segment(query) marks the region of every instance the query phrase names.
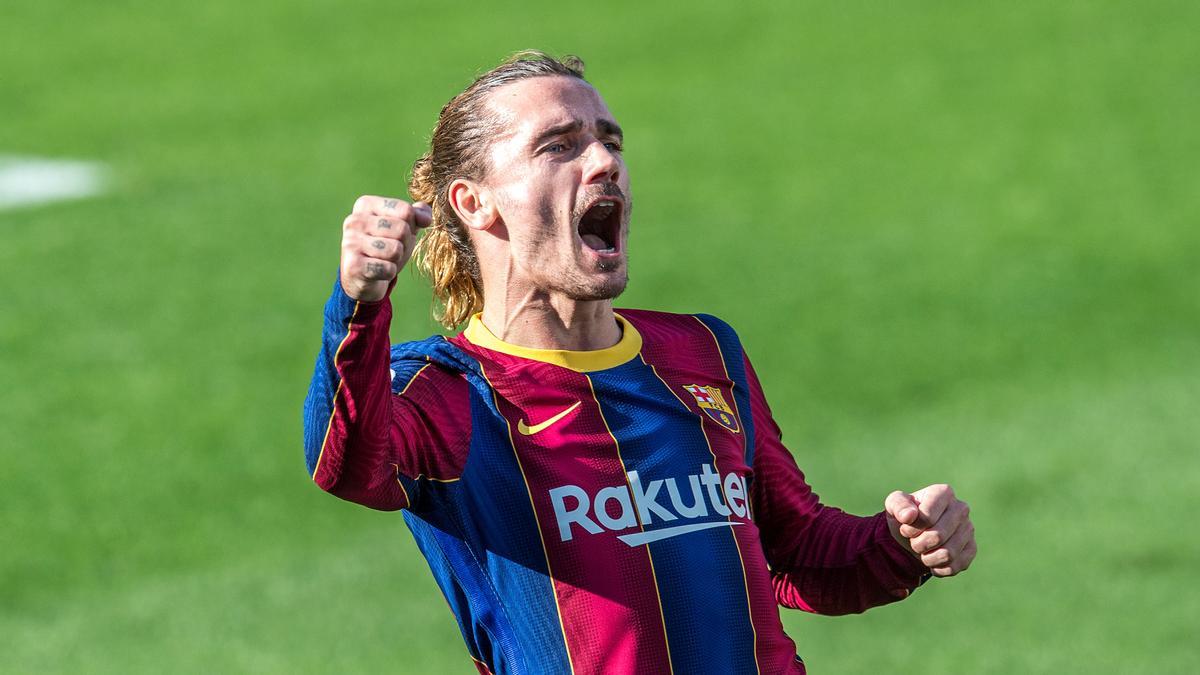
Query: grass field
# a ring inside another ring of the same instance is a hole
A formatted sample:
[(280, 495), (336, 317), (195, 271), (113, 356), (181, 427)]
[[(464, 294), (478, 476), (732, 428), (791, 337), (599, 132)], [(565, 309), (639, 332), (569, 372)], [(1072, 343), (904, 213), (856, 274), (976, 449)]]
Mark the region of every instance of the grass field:
[[(755, 360), (793, 453), (825, 500), (859, 513), (876, 512), (888, 491), (949, 480), (973, 506), (981, 554), (967, 575), (929, 584), (909, 600), (853, 618), (785, 614), (785, 623), (813, 673), (1189, 673), (1199, 671), (1200, 543), (1193, 521), (1200, 504), (1200, 73), (1199, 5), (1184, 2), (942, 3), (692, 3), (687, 10), (649, 3), (516, 5), (487, 10), (432, 3), (214, 1), (173, 5), (126, 1), (9, 3), (0, 22), (0, 154), (90, 159), (110, 167), (112, 190), (97, 198), (0, 211), (0, 442), (2, 454), (0, 673), (207, 673), (474, 672), (450, 615), (400, 518), (336, 501), (308, 482), (302, 461), (300, 416), (345, 212), (359, 193), (399, 194), (441, 105), (478, 71), (521, 47), (580, 53), (625, 130), (637, 202), (628, 306), (716, 313), (737, 327)], [(395, 340), (432, 333), (426, 288), (406, 272), (396, 294)]]

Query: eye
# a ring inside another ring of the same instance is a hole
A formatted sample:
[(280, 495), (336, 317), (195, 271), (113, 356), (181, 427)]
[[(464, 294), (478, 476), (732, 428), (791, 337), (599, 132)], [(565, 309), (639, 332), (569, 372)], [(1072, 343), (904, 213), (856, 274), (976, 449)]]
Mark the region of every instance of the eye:
[(556, 142), (545, 146), (544, 151), (552, 153), (559, 153), (564, 152), (568, 150), (567, 144), (560, 142)]
[(617, 153), (621, 152), (623, 148), (620, 142), (614, 141), (609, 141), (604, 144), (605, 147), (612, 152)]

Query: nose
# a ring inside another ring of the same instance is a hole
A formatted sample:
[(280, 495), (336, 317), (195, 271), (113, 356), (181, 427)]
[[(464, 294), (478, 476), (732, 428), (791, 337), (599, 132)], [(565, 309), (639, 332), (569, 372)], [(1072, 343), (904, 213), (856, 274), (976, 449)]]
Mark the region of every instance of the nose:
[(584, 180), (585, 184), (617, 182), (620, 177), (621, 163), (619, 156), (602, 142), (595, 139), (587, 148)]

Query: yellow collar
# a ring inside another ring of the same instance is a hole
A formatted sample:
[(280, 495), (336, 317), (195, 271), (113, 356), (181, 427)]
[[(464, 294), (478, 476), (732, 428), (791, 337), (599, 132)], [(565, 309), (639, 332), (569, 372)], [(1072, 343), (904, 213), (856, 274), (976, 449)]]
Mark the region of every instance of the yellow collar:
[(471, 318), (464, 332), (466, 339), (475, 345), (510, 355), (560, 366), (578, 372), (586, 372), (603, 370), (623, 364), (636, 356), (642, 347), (642, 338), (636, 329), (619, 314), (615, 315), (623, 333), (618, 343), (608, 348), (598, 350), (580, 351), (526, 348), (506, 342), (495, 336), (481, 321), (480, 314), (476, 313)]

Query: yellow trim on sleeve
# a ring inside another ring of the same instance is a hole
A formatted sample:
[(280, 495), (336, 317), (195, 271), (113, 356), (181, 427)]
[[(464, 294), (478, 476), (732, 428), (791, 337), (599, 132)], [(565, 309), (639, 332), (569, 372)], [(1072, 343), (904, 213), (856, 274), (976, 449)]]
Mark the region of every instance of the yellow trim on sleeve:
[(464, 332), (466, 339), (475, 345), (510, 355), (560, 366), (580, 373), (604, 370), (621, 365), (631, 360), (641, 351), (642, 337), (633, 325), (618, 314), (614, 315), (622, 331), (621, 338), (617, 344), (607, 349), (580, 351), (528, 348), (506, 342), (497, 337), (485, 326), (478, 313), (472, 316)]
[(332, 427), (332, 423), (337, 413), (337, 402), (343, 388), (344, 380), (338, 367), (338, 359), (344, 347), (352, 333), (351, 327), (357, 315), (361, 303), (357, 300), (346, 327), (346, 334), (340, 342), (333, 358), (333, 368), (338, 377), (338, 382), (331, 404), (330, 414), (318, 457), (313, 469), (312, 480), (317, 483), (317, 476), (328, 442)]

